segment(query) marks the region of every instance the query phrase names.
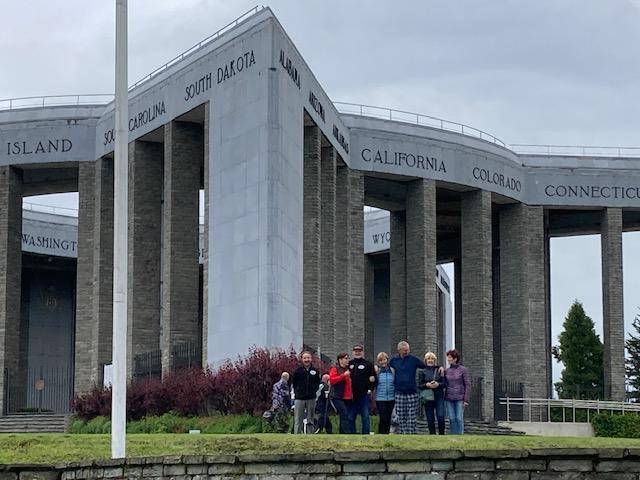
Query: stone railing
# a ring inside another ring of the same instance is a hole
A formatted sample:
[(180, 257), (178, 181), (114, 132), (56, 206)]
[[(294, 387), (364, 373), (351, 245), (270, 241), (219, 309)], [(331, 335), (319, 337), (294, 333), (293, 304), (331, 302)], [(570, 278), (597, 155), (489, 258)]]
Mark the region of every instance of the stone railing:
[(0, 479), (6, 480), (91, 480), (119, 478), (200, 480), (205, 479), (255, 479), (308, 480), (313, 478), (354, 480), (377, 479), (399, 480), (438, 479), (460, 480), (467, 479), (519, 479), (538, 480), (562, 478), (582, 480), (605, 478), (624, 480), (638, 480), (640, 473), (640, 449), (572, 449), (550, 448), (527, 450), (462, 451), (456, 450), (361, 452), (314, 453), (306, 454), (214, 455), (176, 456), (103, 460), (49, 466), (27, 465), (0, 465)]

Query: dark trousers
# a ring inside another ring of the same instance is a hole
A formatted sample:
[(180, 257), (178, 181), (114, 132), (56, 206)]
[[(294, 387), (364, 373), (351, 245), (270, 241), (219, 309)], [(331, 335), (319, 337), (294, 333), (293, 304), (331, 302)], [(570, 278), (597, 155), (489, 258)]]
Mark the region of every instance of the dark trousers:
[(276, 433), (286, 433), (289, 429), (289, 422), (290, 414), (288, 409), (280, 409), (275, 411), (273, 422), (273, 428)]
[(424, 408), (430, 434), (434, 435), (436, 433), (435, 424), (435, 420), (437, 417), (438, 430), (438, 434), (443, 435), (445, 434), (445, 414), (444, 397), (436, 395), (434, 401), (428, 401), (424, 404)]
[(326, 434), (332, 434), (332, 426), (329, 415), (331, 410), (331, 405), (322, 405), (317, 411), (317, 420), (316, 424), (318, 429), (318, 433), (322, 433), (323, 429)]
[(390, 401), (376, 401), (378, 411), (379, 419), (378, 434), (389, 434), (390, 430), (392, 413), (395, 402), (394, 399)]
[(351, 422), (351, 432), (356, 434), (356, 420), (358, 415), (361, 415), (362, 429), (361, 434), (368, 435), (370, 432), (370, 398), (368, 394), (358, 399), (352, 401), (351, 406), (350, 418)]
[(351, 421), (350, 408), (351, 400), (333, 399), (332, 398), (332, 402), (339, 416), (339, 433), (344, 434), (348, 434), (353, 433), (351, 430)]

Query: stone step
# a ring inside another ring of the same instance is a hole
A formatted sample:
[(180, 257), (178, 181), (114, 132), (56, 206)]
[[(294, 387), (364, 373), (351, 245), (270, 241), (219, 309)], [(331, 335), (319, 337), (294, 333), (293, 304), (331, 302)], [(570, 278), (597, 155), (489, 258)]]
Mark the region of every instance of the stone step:
[(14, 419), (8, 420), (0, 420), (0, 425), (17, 424), (64, 424), (67, 420), (63, 418), (61, 419), (28, 419), (12, 420)]
[(23, 429), (26, 428), (57, 428), (57, 429), (66, 427), (66, 423), (60, 422), (62, 423), (49, 423), (51, 424), (43, 423), (31, 423), (27, 424), (21, 423), (0, 423), (0, 429), (15, 428)]
[[(524, 435), (523, 432), (516, 431), (508, 427), (501, 426), (496, 423), (483, 421), (465, 420), (465, 434), (492, 435)], [(417, 430), (418, 434), (428, 434), (428, 425), (425, 418), (419, 418), (417, 422)], [(445, 419), (446, 429), (447, 433), (449, 430), (449, 423), (448, 419)]]
[(64, 433), (67, 429), (70, 416), (62, 414), (11, 414), (13, 415), (0, 416), (0, 433), (38, 433), (42, 432), (47, 433)]

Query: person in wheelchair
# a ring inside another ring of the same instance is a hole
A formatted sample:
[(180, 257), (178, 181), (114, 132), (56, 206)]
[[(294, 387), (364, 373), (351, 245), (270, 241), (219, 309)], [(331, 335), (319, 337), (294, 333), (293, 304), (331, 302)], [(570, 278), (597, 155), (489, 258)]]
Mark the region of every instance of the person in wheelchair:
[(316, 393), (316, 408), (315, 412), (316, 420), (315, 424), (316, 428), (315, 433), (322, 433), (323, 431), (328, 434), (332, 434), (332, 426), (330, 418), (331, 411), (336, 411), (331, 402), (330, 395), (329, 374), (324, 374), (321, 379), (321, 382)]
[(291, 406), (291, 398), (289, 382), (290, 377), (288, 372), (283, 372), (281, 375), (281, 379), (272, 386), (272, 407), (270, 411), (272, 414), (268, 418), (265, 416), (266, 419), (270, 419), (275, 431), (279, 433), (286, 433), (288, 429)]

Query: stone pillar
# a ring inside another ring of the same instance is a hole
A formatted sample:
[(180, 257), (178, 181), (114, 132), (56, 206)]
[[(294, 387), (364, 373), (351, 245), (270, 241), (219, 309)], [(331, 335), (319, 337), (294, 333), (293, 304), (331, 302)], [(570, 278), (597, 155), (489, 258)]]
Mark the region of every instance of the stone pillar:
[(113, 201), (114, 185), (114, 163), (112, 158), (102, 157), (95, 162), (94, 230), (93, 245), (93, 324), (91, 356), (91, 373), (90, 382), (101, 387), (103, 380), (103, 364), (111, 362), (112, 356), (113, 285), (113, 249), (114, 205)]
[(136, 141), (129, 143), (128, 222), (128, 291), (127, 374), (130, 379), (134, 373), (135, 355), (157, 350), (160, 346), (160, 268), (162, 211), (163, 147), (161, 143)]
[(606, 399), (617, 401), (625, 401), (625, 357), (623, 283), (622, 220), (622, 210), (618, 208), (605, 208), (602, 213), (601, 230), (602, 285), (603, 305), (604, 369), (604, 394)]
[(365, 327), (364, 340), (365, 354), (368, 359), (375, 363), (375, 356), (378, 352), (374, 352), (374, 319), (375, 279), (375, 263), (372, 255), (364, 255), (365, 267), (365, 278), (364, 282), (365, 290)]
[(421, 359), (427, 351), (437, 352), (437, 323), (436, 306), (437, 302), (436, 269), (436, 194), (435, 181), (421, 179), (409, 182), (407, 186), (406, 213), (406, 315), (407, 335), (414, 354)]
[(336, 263), (335, 273), (336, 277), (335, 292), (336, 306), (335, 310), (336, 314), (334, 325), (337, 333), (334, 339), (334, 348), (336, 352), (348, 351), (349, 346), (347, 337), (349, 325), (350, 311), (350, 256), (348, 247), (349, 241), (348, 235), (350, 223), (350, 218), (347, 212), (348, 207), (349, 169), (345, 166), (339, 166), (336, 173), (336, 224), (335, 241)]
[(335, 351), (350, 351), (354, 343), (364, 341), (365, 332), (364, 327), (365, 306), (364, 301), (364, 178), (361, 172), (351, 170), (345, 166), (337, 168), (336, 189), (336, 240), (335, 244), (336, 258), (336, 323)]
[(162, 216), (163, 221), (162, 284), (161, 343), (163, 373), (174, 369), (173, 351), (179, 344), (188, 348), (189, 353), (195, 350), (200, 339), (199, 322), (199, 271), (198, 256), (199, 190), (202, 159), (204, 154), (203, 129), (199, 124), (173, 121), (165, 126), (164, 157), (164, 200)]
[(406, 215), (405, 211), (390, 211), (390, 235), (391, 239), (390, 250), (390, 314), (391, 352), (395, 352), (397, 343), (408, 339), (406, 310), (407, 294), (406, 271)]
[(549, 229), (549, 211), (544, 211), (545, 233), (545, 257), (544, 261), (545, 273), (545, 316), (546, 334), (545, 338), (546, 350), (546, 391), (550, 397), (553, 391), (553, 374), (552, 337), (551, 294), (550, 238)]
[(22, 226), (22, 176), (18, 170), (10, 166), (1, 166), (0, 171), (0, 414), (4, 413), (7, 406), (6, 401), (5, 368), (15, 374), (20, 365), (18, 356), (19, 346), (21, 307), (22, 246), (21, 242)]
[(92, 388), (95, 379), (92, 375), (93, 322), (94, 257), (95, 179), (96, 167), (94, 162), (79, 162), (78, 167), (78, 226), (76, 284), (75, 354), (74, 390), (76, 394), (88, 391)]
[(361, 171), (349, 170), (348, 207), (350, 222), (348, 237), (348, 245), (350, 257), (350, 292), (351, 300), (350, 305), (349, 348), (352, 348), (353, 344), (365, 342), (365, 315), (364, 282), (365, 270), (363, 253), (364, 249), (364, 176)]
[(436, 296), (437, 300), (436, 305), (436, 330), (437, 334), (435, 339), (436, 343), (436, 349), (433, 351), (438, 359), (445, 358), (445, 351), (446, 321), (444, 303), (444, 294), (437, 285), (436, 288)]
[(202, 302), (202, 314), (203, 318), (202, 325), (202, 366), (207, 365), (208, 353), (208, 301), (209, 297), (208, 292), (209, 280), (209, 228), (210, 224), (209, 219), (209, 174), (210, 152), (210, 104), (208, 101), (204, 106), (204, 130), (203, 134), (204, 146), (203, 171), (204, 209), (203, 253)]
[(461, 281), (464, 355), (462, 361), (469, 370), (472, 376), (482, 378), (482, 398), (481, 415), (483, 419), (489, 420), (493, 418), (494, 388), (493, 359), (492, 270), (492, 205), (490, 192), (481, 190), (462, 193), (461, 203)]
[[(462, 356), (464, 351), (463, 344), (463, 332), (462, 309), (462, 292), (461, 281), (462, 277), (461, 268), (461, 262), (460, 257), (454, 260), (454, 310), (455, 320), (454, 318), (455, 328), (454, 343), (455, 347)], [(446, 358), (441, 360), (444, 364)]]
[(549, 332), (546, 298), (546, 269), (544, 211), (542, 207), (514, 204), (502, 208), (500, 212), (500, 263), (502, 379), (523, 383), (525, 397), (549, 398), (548, 377)]
[(334, 339), (336, 310), (335, 295), (335, 275), (336, 253), (335, 249), (336, 217), (336, 162), (337, 156), (336, 151), (332, 146), (322, 147), (321, 156), (321, 189), (320, 193), (321, 205), (320, 247), (321, 263), (320, 277), (321, 285), (320, 314), (319, 318), (320, 326), (320, 352), (332, 358), (336, 356)]
[(321, 271), (321, 138), (322, 134), (319, 128), (315, 126), (304, 126), (304, 135), (303, 196), (304, 200), (303, 209), (303, 343), (307, 348), (317, 351), (320, 345), (320, 333)]
[[(499, 235), (500, 229), (497, 215), (493, 218), (492, 227), (492, 300), (493, 359), (494, 385), (494, 403), (498, 397), (496, 394), (502, 393), (502, 364), (501, 313), (500, 273), (500, 242)], [(494, 406), (496, 412), (499, 411), (499, 404)]]

